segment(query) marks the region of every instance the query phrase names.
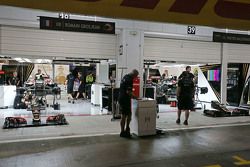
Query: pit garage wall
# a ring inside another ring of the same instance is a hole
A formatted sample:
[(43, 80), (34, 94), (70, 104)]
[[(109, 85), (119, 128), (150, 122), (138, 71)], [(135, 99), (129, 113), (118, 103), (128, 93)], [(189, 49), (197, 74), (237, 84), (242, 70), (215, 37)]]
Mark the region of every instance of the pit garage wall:
[(116, 59), (116, 36), (112, 35), (89, 33), (68, 32), (56, 31), (42, 30), (35, 28), (29, 28), (6, 26), (0, 26), (0, 53), (3, 55), (15, 55), (15, 57), (30, 57), (43, 58), (64, 57), (83, 58), (106, 59)]

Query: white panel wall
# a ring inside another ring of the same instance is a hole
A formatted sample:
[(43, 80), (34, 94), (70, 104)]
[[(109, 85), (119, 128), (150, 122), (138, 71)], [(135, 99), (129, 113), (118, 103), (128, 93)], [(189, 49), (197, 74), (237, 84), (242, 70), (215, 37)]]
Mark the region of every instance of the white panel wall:
[(89, 33), (67, 32), (61, 31), (57, 31), (43, 30), (32, 28), (24, 28), (18, 27), (2, 26), (0, 30), (1, 32), (0, 41), (0, 53), (4, 55), (32, 56), (41, 57), (70, 57), (93, 58), (109, 59), (110, 58), (115, 59), (116, 55), (115, 48), (116, 50), (116, 36), (112, 35)]
[(221, 59), (220, 56), (221, 48), (220, 50), (220, 45), (219, 43), (207, 42), (196, 41), (180, 40), (169, 39), (157, 38), (153, 38), (145, 37), (144, 46), (144, 59), (156, 60), (175, 61), (187, 62), (208, 63), (220, 63)]
[(244, 44), (226, 44), (226, 46), (228, 57), (228, 62), (241, 63), (250, 63), (250, 45)]
[[(166, 23), (161, 23), (141, 21), (130, 20), (120, 19), (115, 19), (107, 18), (92, 16), (87, 16), (72, 14), (70, 14), (70, 19), (84, 20), (99, 21), (111, 21), (116, 23), (116, 29), (129, 29), (142, 30), (147, 33), (156, 33), (154, 32), (163, 33), (167, 33), (180, 38), (179, 34), (186, 35), (182, 38), (187, 38), (194, 39), (202, 37), (209, 37), (208, 41), (212, 41), (212, 37), (213, 31), (227, 32), (230, 30), (209, 27), (203, 26), (196, 26), (196, 35), (194, 36), (187, 35), (187, 25), (174, 24)], [(21, 26), (26, 27), (34, 27), (38, 28), (39, 26), (38, 16), (58, 17), (59, 12), (51, 12), (47, 11), (39, 10), (28, 9), (15, 7), (5, 6), (0, 6), (0, 24), (3, 25)]]

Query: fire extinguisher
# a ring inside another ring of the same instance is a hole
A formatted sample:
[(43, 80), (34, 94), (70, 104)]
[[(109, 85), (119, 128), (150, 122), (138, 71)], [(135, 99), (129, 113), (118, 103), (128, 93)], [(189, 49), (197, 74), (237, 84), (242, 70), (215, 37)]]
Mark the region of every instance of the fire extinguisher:
[(133, 79), (133, 95), (138, 98), (139, 98), (140, 94), (140, 79), (141, 78), (137, 77)]

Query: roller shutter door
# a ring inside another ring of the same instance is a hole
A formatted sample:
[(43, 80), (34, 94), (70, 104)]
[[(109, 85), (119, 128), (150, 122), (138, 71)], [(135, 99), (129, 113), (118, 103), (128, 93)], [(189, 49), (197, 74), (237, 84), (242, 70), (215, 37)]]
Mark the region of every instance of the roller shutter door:
[(194, 41), (184, 40), (177, 40), (171, 39), (155, 38), (145, 37), (144, 46), (144, 59), (153, 60), (174, 61), (178, 62), (211, 63), (219, 63), (221, 62), (221, 58), (220, 54), (221, 50), (221, 46), (219, 43), (209, 42)]
[(250, 63), (250, 45), (244, 44), (226, 44), (226, 53), (228, 56), (228, 61), (232, 63)]
[(116, 41), (116, 36), (112, 35), (89, 33), (69, 32), (59, 31), (39, 30), (41, 29), (28, 28), (5, 26), (1, 26), (0, 33), (0, 53), (4, 55), (26, 56), (39, 57), (69, 57), (86, 58), (109, 59), (115, 59)]

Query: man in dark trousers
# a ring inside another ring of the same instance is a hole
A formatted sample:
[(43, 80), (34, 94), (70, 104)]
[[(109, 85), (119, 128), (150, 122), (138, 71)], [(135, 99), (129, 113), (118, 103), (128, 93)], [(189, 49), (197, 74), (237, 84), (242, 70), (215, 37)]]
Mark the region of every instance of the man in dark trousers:
[(4, 76), (0, 74), (0, 85), (4, 85)]
[[(181, 80), (184, 76), (184, 74), (188, 74), (189, 78), (191, 78), (193, 81), (195, 77), (191, 72), (191, 66), (186, 66), (186, 71), (181, 72), (183, 73), (178, 77), (178, 80)], [(180, 119), (179, 119), (181, 115), (181, 111), (182, 110), (178, 109), (177, 114), (178, 119), (176, 121), (177, 124), (180, 124)]]
[(183, 123), (184, 125), (188, 125), (188, 121), (189, 115), (190, 110), (192, 110), (194, 106), (193, 100), (195, 89), (195, 88), (194, 84), (193, 79), (190, 75), (189, 72), (185, 71), (184, 73), (183, 71), (183, 75), (178, 82), (177, 92), (178, 106), (178, 117), (176, 121), (177, 124), (181, 123), (180, 122), (181, 111), (185, 111), (185, 120)]
[[(139, 74), (139, 73), (135, 68), (132, 72), (124, 76), (122, 80), (121, 79), (120, 87), (119, 98), (120, 110), (122, 115), (120, 124), (121, 128), (120, 138), (121, 137), (130, 137), (130, 129), (129, 125), (131, 120), (131, 98), (133, 98), (133, 90), (132, 92), (133, 86), (133, 79), (137, 77)], [(126, 130), (125, 127), (125, 123), (126, 125)]]
[(68, 101), (68, 103), (71, 103), (71, 100), (73, 104), (74, 103), (74, 99), (72, 95), (73, 93), (73, 89), (75, 77), (72, 73), (73, 72), (71, 72), (67, 75), (65, 84), (67, 87)]

